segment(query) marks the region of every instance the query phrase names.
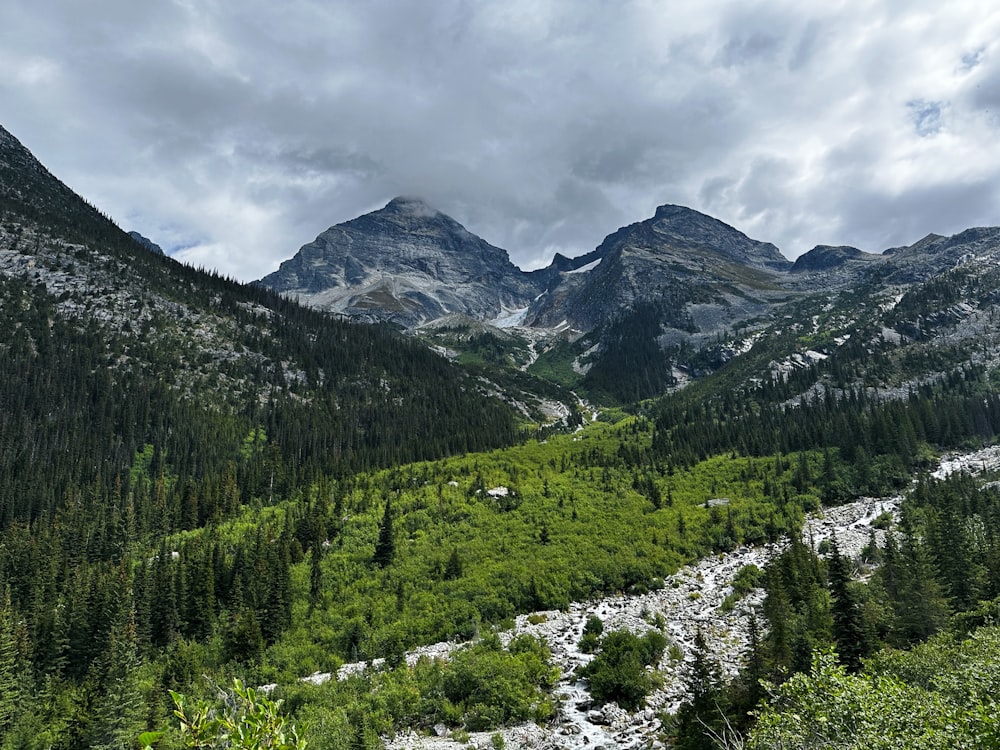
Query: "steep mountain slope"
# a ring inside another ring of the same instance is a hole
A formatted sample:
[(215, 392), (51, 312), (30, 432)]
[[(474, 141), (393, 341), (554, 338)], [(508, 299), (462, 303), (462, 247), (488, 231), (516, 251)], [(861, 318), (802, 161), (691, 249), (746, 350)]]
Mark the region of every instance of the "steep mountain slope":
[[(0, 353), (0, 417), (4, 437), (0, 452), (0, 506), (0, 521), (27, 518), (60, 505), (71, 487), (126, 473), (135, 453), (148, 443), (163, 454), (174, 473), (195, 480), (225, 474), (230, 463), (242, 472), (244, 499), (261, 492), (266, 470), (269, 495), (302, 475), (321, 471), (344, 473), (365, 466), (439, 455), (510, 442), (516, 434), (512, 409), (485, 395), (483, 386), (422, 346), (375, 327), (348, 324), (289, 302), (262, 288), (240, 285), (190, 268), (143, 248), (46, 171), (12, 135), (0, 128)], [(257, 435), (251, 451), (243, 442), (248, 435)]]
[(449, 314), (461, 313), (482, 321), (499, 316), (502, 310), (522, 307), (540, 291), (538, 280), (522, 272), (510, 262), (506, 252), (472, 234), (454, 220), (415, 198), (396, 197), (382, 209), (327, 229), (274, 272), (260, 280), (261, 284), (318, 308), (370, 320), (388, 320), (409, 327)]
[(779, 308), (771, 318), (705, 350), (727, 349), (734, 353), (715, 374), (693, 388), (689, 398), (732, 398), (732, 394), (758, 394), (786, 405), (798, 405), (815, 399), (868, 397), (877, 401), (905, 399), (927, 388), (995, 375), (1000, 363), (1000, 230), (978, 229), (904, 248), (883, 256), (853, 260), (826, 274), (838, 282), (825, 291), (806, 294)]
[(568, 344), (550, 348), (532, 367), (577, 374), (567, 381), (595, 398), (629, 401), (648, 397), (689, 384), (723, 368), (730, 389), (737, 378), (745, 388), (771, 381), (803, 384), (800, 392), (821, 393), (833, 381), (837, 390), (860, 385), (905, 394), (905, 387), (939, 377), (965, 361), (994, 366), (998, 360), (996, 290), (1000, 268), (1000, 228), (973, 228), (950, 237), (932, 235), (912, 245), (873, 255), (854, 248), (819, 246), (784, 268), (767, 257), (762, 261), (742, 256), (754, 265), (731, 265), (719, 259), (721, 252), (675, 254), (667, 261), (649, 250), (658, 238), (644, 222), (621, 230), (602, 245), (611, 249), (599, 265), (583, 274), (563, 274), (570, 280), (536, 302), (548, 317), (540, 322), (573, 319), (572, 310), (584, 310), (577, 318), (586, 328), (586, 311), (608, 309), (594, 300), (623, 299), (616, 315)]

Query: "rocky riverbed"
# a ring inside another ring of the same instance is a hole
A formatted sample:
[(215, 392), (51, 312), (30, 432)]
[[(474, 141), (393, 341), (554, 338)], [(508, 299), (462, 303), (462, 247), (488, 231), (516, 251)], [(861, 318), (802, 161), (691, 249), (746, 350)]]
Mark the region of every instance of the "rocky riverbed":
[[(664, 588), (639, 596), (619, 596), (572, 604), (567, 610), (538, 612), (518, 617), (514, 628), (499, 635), (503, 643), (525, 633), (545, 638), (563, 675), (554, 692), (561, 700), (559, 716), (551, 726), (522, 725), (494, 732), (475, 733), (452, 738), (442, 725), (434, 736), (407, 732), (387, 741), (388, 750), (456, 750), (460, 747), (490, 748), (497, 733), (508, 748), (575, 749), (661, 747), (659, 714), (676, 710), (685, 696), (687, 672), (693, 659), (693, 641), (698, 630), (725, 673), (735, 675), (747, 651), (749, 614), (762, 603), (763, 591), (755, 591), (731, 608), (722, 608), (737, 573), (747, 564), (763, 568), (781, 549), (778, 544), (761, 547), (744, 547), (731, 552), (702, 559), (666, 579)], [(646, 707), (632, 714), (613, 704), (592, 706), (586, 682), (573, 678), (575, 668), (593, 658), (577, 648), (588, 617), (601, 617), (606, 632), (625, 628), (640, 635), (656, 627), (662, 630), (670, 645), (658, 667), (663, 685), (648, 697)], [(841, 553), (855, 558), (875, 534), (878, 542), (884, 540), (884, 532), (871, 526), (880, 515), (897, 511), (901, 497), (864, 499), (811, 516), (804, 528), (805, 542), (817, 545), (835, 536)], [(461, 644), (444, 643), (418, 649), (406, 655), (410, 664), (425, 655), (444, 659)], [(337, 673), (340, 678), (357, 671), (380, 666), (376, 663), (345, 664)], [(312, 676), (316, 682), (332, 677), (326, 674)]]

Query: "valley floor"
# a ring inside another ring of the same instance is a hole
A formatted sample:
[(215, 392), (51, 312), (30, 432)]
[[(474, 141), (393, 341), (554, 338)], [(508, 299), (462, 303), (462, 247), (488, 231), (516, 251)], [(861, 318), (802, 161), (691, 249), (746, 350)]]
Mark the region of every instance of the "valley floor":
[[(515, 627), (499, 635), (505, 645), (518, 635), (528, 634), (546, 639), (562, 677), (555, 691), (562, 703), (557, 720), (547, 728), (527, 724), (492, 732), (471, 733), (467, 746), (489, 749), (498, 733), (508, 748), (632, 748), (658, 746), (661, 713), (676, 711), (685, 696), (687, 671), (693, 659), (693, 642), (699, 630), (709, 649), (727, 675), (736, 675), (748, 646), (748, 627), (751, 610), (761, 604), (764, 592), (757, 590), (728, 611), (723, 605), (737, 573), (748, 564), (762, 568), (782, 550), (780, 544), (760, 547), (743, 547), (732, 552), (703, 558), (666, 579), (662, 588), (640, 596), (619, 596), (572, 604), (567, 610), (538, 612), (517, 617)], [(632, 714), (613, 704), (592, 707), (586, 682), (574, 678), (574, 669), (594, 658), (577, 647), (588, 619), (595, 615), (603, 620), (605, 632), (626, 629), (639, 634), (661, 627), (671, 645), (658, 667), (663, 685), (648, 697), (646, 707)], [(885, 534), (871, 525), (880, 515), (897, 511), (901, 497), (883, 498), (863, 498), (810, 517), (803, 531), (806, 543), (817, 546), (834, 536), (842, 554), (855, 559), (874, 534), (880, 543)], [(442, 724), (436, 737), (407, 732), (387, 742), (388, 750), (455, 749), (466, 743), (465, 732), (451, 737)], [(410, 651), (406, 659), (412, 664), (422, 657), (443, 658), (464, 644), (440, 643)], [(338, 678), (379, 665), (379, 661), (344, 664), (338, 672)], [(317, 684), (333, 677), (324, 672), (307, 678)]]

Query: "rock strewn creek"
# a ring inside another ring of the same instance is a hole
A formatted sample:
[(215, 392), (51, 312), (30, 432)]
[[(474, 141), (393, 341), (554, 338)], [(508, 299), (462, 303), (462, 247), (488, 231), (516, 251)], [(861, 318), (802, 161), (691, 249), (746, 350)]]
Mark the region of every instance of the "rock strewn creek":
[[(763, 591), (756, 590), (728, 611), (721, 608), (736, 574), (748, 564), (762, 568), (782, 550), (781, 544), (758, 547), (743, 547), (731, 552), (707, 557), (683, 568), (665, 580), (663, 588), (638, 596), (617, 596), (572, 604), (566, 611), (546, 611), (517, 616), (514, 628), (498, 635), (505, 645), (518, 635), (529, 634), (544, 638), (552, 651), (552, 662), (560, 667), (561, 677), (554, 691), (561, 703), (557, 719), (547, 727), (525, 724), (500, 730), (459, 735), (462, 740), (453, 739), (442, 725), (432, 736), (409, 731), (387, 741), (387, 750), (457, 750), (462, 747), (491, 748), (495, 733), (503, 737), (506, 747), (573, 750), (661, 747), (659, 714), (676, 711), (685, 696), (687, 672), (693, 659), (693, 643), (698, 630), (725, 674), (736, 675), (747, 652), (749, 614), (763, 602)], [(577, 648), (587, 619), (594, 615), (602, 619), (605, 632), (627, 629), (639, 635), (660, 626), (669, 646), (657, 668), (663, 684), (648, 697), (645, 708), (633, 713), (612, 704), (592, 706), (586, 682), (573, 678), (575, 668), (594, 658)], [(882, 513), (896, 513), (902, 497), (863, 498), (849, 504), (828, 509), (807, 519), (803, 532), (805, 542), (816, 546), (835, 536), (840, 553), (856, 558), (875, 534), (877, 544), (884, 542), (884, 532), (871, 525)], [(466, 645), (447, 642), (414, 649), (405, 656), (412, 666), (421, 657), (448, 659), (449, 653)], [(337, 679), (382, 665), (382, 660), (344, 664), (336, 674)], [(319, 684), (334, 677), (329, 673), (318, 673), (304, 679)]]

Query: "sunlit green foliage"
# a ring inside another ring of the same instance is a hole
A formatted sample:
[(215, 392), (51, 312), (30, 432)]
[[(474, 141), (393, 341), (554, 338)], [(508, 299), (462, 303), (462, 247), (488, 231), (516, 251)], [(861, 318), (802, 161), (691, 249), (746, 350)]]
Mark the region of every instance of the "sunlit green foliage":
[[(281, 712), (282, 700), (272, 700), (260, 691), (245, 686), (236, 679), (231, 688), (220, 692), (215, 704), (204, 701), (189, 702), (183, 694), (171, 692), (175, 707), (173, 713), (179, 723), (181, 747), (193, 749), (226, 747), (235, 750), (259, 750), (266, 747), (275, 750), (305, 750), (306, 742), (299, 738), (297, 729)], [(162, 734), (143, 734), (139, 739), (145, 750), (151, 750), (151, 745), (160, 739)]]
[[(802, 502), (788, 491), (792, 476), (789, 462), (769, 459), (716, 459), (680, 472), (638, 467), (648, 458), (650, 432), (644, 423), (632, 420), (616, 426), (596, 424), (575, 435), (558, 436), (489, 455), (472, 455), (361, 476), (330, 489), (342, 514), (325, 522), (332, 533), (321, 560), (319, 587), (307, 561), (293, 565), (292, 580), (296, 592), (291, 629), (269, 651), (267, 663), (289, 676), (334, 668), (339, 661), (382, 656), (393, 648), (453, 638), (466, 639), (490, 624), (500, 624), (519, 612), (555, 608), (605, 592), (649, 590), (684, 562), (702, 554), (777, 539), (802, 519)], [(384, 519), (384, 498), (391, 499), (394, 553), (390, 564), (371, 565)], [(289, 518), (304, 519), (302, 503), (289, 507)], [(765, 493), (765, 487), (779, 491), (778, 498)]]
[(996, 700), (1000, 687), (1000, 640), (995, 630), (987, 631), (960, 645), (947, 640), (933, 642), (908, 653), (892, 653), (872, 659), (864, 673), (851, 676), (831, 652), (818, 652), (809, 672), (795, 676), (772, 693), (747, 744), (748, 748), (822, 748), (856, 750), (911, 748), (915, 749), (994, 748), (1000, 744), (1000, 716)]

